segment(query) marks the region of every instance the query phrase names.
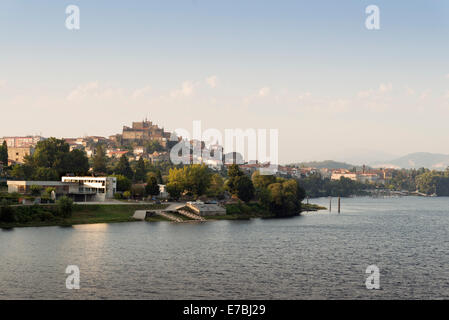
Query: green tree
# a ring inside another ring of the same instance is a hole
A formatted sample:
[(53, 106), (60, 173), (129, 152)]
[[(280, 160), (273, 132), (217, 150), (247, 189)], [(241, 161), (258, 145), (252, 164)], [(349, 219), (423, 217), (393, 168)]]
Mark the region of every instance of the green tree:
[(137, 163), (135, 171), (134, 180), (137, 182), (142, 182), (145, 180), (146, 172), (146, 168), (144, 160), (142, 157), (140, 157)]
[(114, 174), (122, 175), (129, 179), (132, 179), (134, 174), (133, 171), (130, 166), (129, 161), (126, 155), (123, 155), (120, 159), (114, 171), (116, 173)]
[(139, 199), (144, 197), (145, 195), (145, 187), (143, 185), (139, 184), (134, 184), (136, 185), (132, 185), (131, 189), (131, 193), (134, 199), (135, 198), (139, 198)]
[(166, 186), (167, 192), (169, 193), (170, 197), (176, 200), (178, 200), (180, 197), (183, 191), (183, 189), (182, 185), (178, 182), (168, 182)]
[(113, 177), (116, 177), (117, 181), (117, 185), (116, 187), (117, 191), (123, 192), (128, 191), (131, 189), (132, 184), (131, 180), (126, 177), (122, 175), (116, 175)]
[(276, 182), (276, 177), (273, 175), (261, 175), (259, 171), (258, 170), (254, 172), (252, 176), (252, 181), (255, 189), (258, 190), (264, 189), (268, 187), (268, 185), (269, 185)]
[(305, 196), (305, 191), (298, 185), (297, 181), (292, 179), (278, 182), (268, 185), (267, 189), (269, 193), (268, 195), (268, 199), (265, 199), (271, 212), (272, 212), (278, 216), (288, 216), (295, 215), (299, 214), (301, 207), (301, 202)]
[(57, 205), (59, 214), (64, 218), (68, 218), (72, 216), (73, 206), (73, 200), (65, 195), (57, 200)]
[(31, 185), (30, 187), (30, 191), (33, 196), (37, 196), (41, 195), (42, 189), (42, 187), (38, 185)]
[(0, 147), (0, 162), (2, 162), (5, 167), (8, 166), (8, 147), (5, 139)]
[(84, 150), (74, 149), (66, 155), (67, 159), (66, 166), (68, 167), (61, 166), (60, 174), (72, 173), (78, 176), (82, 176), (87, 174), (89, 170), (89, 164), (87, 156)]
[(192, 193), (196, 198), (204, 194), (205, 194), (210, 185), (211, 181), (211, 174), (207, 166), (203, 164), (195, 164), (183, 167), (183, 171), (185, 186), (185, 190), (190, 193)]
[(160, 143), (156, 140), (152, 140), (147, 143), (146, 148), (147, 153), (151, 154), (155, 152), (156, 151), (163, 151), (164, 149)]
[(96, 174), (106, 174), (107, 172), (107, 159), (105, 151), (103, 145), (99, 144), (96, 148), (96, 152), (93, 158), (93, 172)]
[(223, 177), (222, 179), (221, 175), (216, 173), (212, 175), (210, 185), (206, 193), (208, 195), (207, 196), (221, 199), (224, 195), (224, 190), (225, 192)]
[(14, 209), (10, 206), (9, 205), (7, 200), (6, 199), (2, 199), (2, 200), (0, 203), (0, 221), (8, 223), (15, 222), (16, 219)]
[(59, 180), (59, 176), (57, 170), (52, 168), (38, 167), (38, 168), (34, 170), (34, 172), (32, 176), (32, 180), (35, 181), (55, 181)]
[(146, 187), (145, 187), (147, 195), (156, 196), (160, 194), (160, 190), (159, 187), (158, 182), (155, 176), (150, 176), (147, 181)]
[(245, 202), (249, 202), (254, 196), (255, 192), (253, 184), (251, 180), (248, 176), (244, 175), (243, 176), (239, 176), (235, 178), (234, 182), (234, 186), (236, 191), (236, 194), (238, 198)]
[(231, 194), (236, 195), (238, 191), (235, 184), (237, 178), (243, 176), (244, 174), (241, 170), (238, 165), (234, 164), (232, 164), (228, 169), (228, 179), (226, 182), (226, 188)]

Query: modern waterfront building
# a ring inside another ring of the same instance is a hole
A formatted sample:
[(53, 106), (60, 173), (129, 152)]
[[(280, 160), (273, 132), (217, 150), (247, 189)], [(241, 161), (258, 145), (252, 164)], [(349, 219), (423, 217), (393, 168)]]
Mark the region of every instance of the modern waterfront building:
[(115, 177), (62, 177), (61, 181), (21, 181), (7, 180), (8, 192), (12, 193), (16, 192), (24, 194), (31, 194), (31, 186), (39, 186), (43, 192), (46, 188), (54, 188), (57, 196), (68, 196), (77, 201), (97, 201), (102, 202), (113, 198), (113, 196), (116, 191), (116, 186), (117, 182)]

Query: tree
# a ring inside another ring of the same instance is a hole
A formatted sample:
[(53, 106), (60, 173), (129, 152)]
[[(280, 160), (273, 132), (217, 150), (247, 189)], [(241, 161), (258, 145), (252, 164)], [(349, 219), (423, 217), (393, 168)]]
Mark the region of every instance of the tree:
[(117, 184), (116, 189), (121, 192), (129, 191), (131, 188), (132, 183), (131, 180), (126, 177), (122, 175), (115, 175), (114, 178), (115, 176), (117, 180)]
[(107, 170), (107, 161), (106, 154), (104, 148), (100, 143), (96, 148), (96, 152), (93, 158), (93, 172), (96, 174), (106, 174)]
[[(23, 170), (16, 169), (15, 174), (18, 175), (24, 175), (24, 179), (34, 179), (44, 177), (50, 180), (59, 180), (60, 177), (68, 173), (72, 173), (78, 175), (83, 175), (87, 173), (89, 169), (88, 159), (84, 151), (75, 149), (71, 151), (69, 145), (64, 140), (53, 138), (49, 138), (49, 139), (38, 142), (34, 153), (34, 155), (25, 157), (25, 162)], [(47, 169), (47, 171), (41, 170), (37, 172), (41, 168)], [(50, 169), (54, 171), (49, 172)]]
[(16, 220), (15, 214), (13, 209), (12, 207), (8, 205), (8, 201), (5, 199), (3, 199), (0, 203), (0, 221), (8, 223), (13, 222)]
[(34, 172), (32, 176), (32, 180), (37, 181), (55, 181), (59, 180), (59, 176), (57, 170), (52, 168), (38, 167)]
[(145, 180), (146, 172), (146, 168), (144, 160), (142, 157), (140, 157), (137, 163), (135, 172), (134, 179), (137, 182), (142, 182)]
[(248, 176), (244, 175), (240, 176), (236, 176), (234, 181), (234, 185), (236, 192), (235, 194), (239, 197), (238, 198), (245, 202), (249, 202), (254, 196), (255, 192), (253, 184), (251, 180)]
[(63, 165), (61, 168), (62, 171), (61, 174), (72, 173), (78, 176), (86, 175), (89, 170), (89, 164), (88, 159), (86, 153), (82, 150), (74, 149), (64, 156), (67, 157), (65, 167)]
[(40, 187), (42, 186), (36, 185), (31, 185), (30, 187), (30, 191), (33, 196), (37, 196), (41, 195), (42, 188)]
[(157, 140), (152, 140), (147, 143), (146, 148), (147, 153), (151, 154), (155, 152), (156, 151), (163, 151), (164, 149), (161, 145)]
[(170, 197), (176, 200), (178, 200), (180, 197), (183, 191), (183, 189), (182, 185), (178, 182), (168, 182), (166, 186), (167, 192), (169, 193)]
[(139, 198), (139, 199), (144, 197), (145, 195), (145, 187), (143, 185), (139, 184), (134, 184), (136, 185), (132, 185), (131, 189), (131, 193), (134, 199), (135, 198)]
[(160, 190), (159, 187), (158, 182), (155, 176), (150, 176), (147, 181), (146, 187), (145, 188), (147, 195), (156, 196), (160, 194)]
[(196, 198), (204, 194), (209, 187), (211, 182), (211, 175), (209, 170), (207, 166), (203, 164), (195, 164), (193, 165), (187, 166), (183, 168), (183, 173), (184, 177), (183, 177), (185, 184), (185, 191), (192, 193)]
[(130, 166), (128, 159), (126, 155), (123, 155), (120, 159), (114, 171), (115, 171), (116, 174), (122, 175), (129, 179), (132, 179), (134, 174)]
[(8, 147), (5, 139), (0, 147), (0, 162), (2, 162), (5, 167), (8, 166)]
[(271, 212), (275, 213), (277, 217), (278, 216), (290, 216), (299, 214), (301, 207), (301, 202), (305, 196), (305, 191), (301, 188), (299, 186), (296, 180), (289, 180), (281, 181), (268, 185), (267, 189), (269, 193), (267, 198), (264, 199), (264, 201), (268, 206)]
[(57, 200), (57, 203), (58, 211), (63, 218), (68, 218), (72, 216), (73, 204), (73, 200), (65, 195)]
[(238, 165), (234, 164), (232, 164), (228, 169), (228, 179), (226, 182), (226, 188), (231, 194), (236, 195), (238, 191), (237, 190), (235, 184), (237, 178), (243, 176), (244, 174), (240, 169)]
[(221, 198), (223, 198), (224, 192), (225, 191), (223, 177), (222, 179), (221, 175), (216, 173), (217, 174), (213, 174), (211, 178), (211, 182), (206, 194), (210, 197)]

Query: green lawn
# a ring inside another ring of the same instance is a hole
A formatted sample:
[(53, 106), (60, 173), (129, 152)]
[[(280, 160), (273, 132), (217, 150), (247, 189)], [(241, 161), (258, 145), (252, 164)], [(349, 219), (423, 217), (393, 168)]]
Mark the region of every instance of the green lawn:
[[(158, 205), (152, 204), (120, 205), (95, 205), (75, 204), (73, 210), (72, 217), (64, 219), (57, 217), (51, 220), (45, 221), (32, 221), (24, 223), (14, 222), (16, 223), (0, 223), (0, 228), (25, 227), (45, 226), (64, 225), (106, 223), (125, 222), (138, 221), (132, 218), (133, 215), (136, 210), (152, 210), (165, 208), (169, 205), (163, 204)], [(156, 221), (167, 221), (164, 219), (156, 219)], [(46, 206), (42, 206), (43, 210)], [(152, 216), (151, 220), (155, 220)]]

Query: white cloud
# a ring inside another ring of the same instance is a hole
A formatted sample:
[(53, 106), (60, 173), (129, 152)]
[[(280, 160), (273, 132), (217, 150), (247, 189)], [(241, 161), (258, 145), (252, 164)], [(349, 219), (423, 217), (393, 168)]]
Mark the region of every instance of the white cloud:
[(366, 98), (376, 96), (385, 94), (392, 91), (392, 87), (393, 88), (391, 83), (386, 83), (388, 84), (381, 83), (378, 88), (379, 89), (372, 89), (361, 91), (358, 93), (358, 97), (362, 98)]
[(218, 77), (215, 75), (213, 75), (211, 76), (207, 78), (206, 77), (206, 82), (209, 87), (212, 88), (216, 88), (218, 83)]
[(183, 82), (180, 89), (175, 90), (171, 92), (170, 96), (173, 97), (187, 96), (191, 96), (193, 95), (198, 84), (191, 81), (187, 81)]
[(150, 93), (152, 89), (151, 86), (147, 85), (147, 86), (134, 90), (134, 91), (131, 96), (132, 96), (133, 99), (136, 99), (141, 98), (145, 96)]
[(98, 81), (93, 81), (80, 85), (70, 92), (66, 97), (67, 101), (82, 100), (92, 98), (103, 100), (108, 100), (122, 98), (124, 97), (124, 93), (122, 88), (118, 88), (101, 86)]

